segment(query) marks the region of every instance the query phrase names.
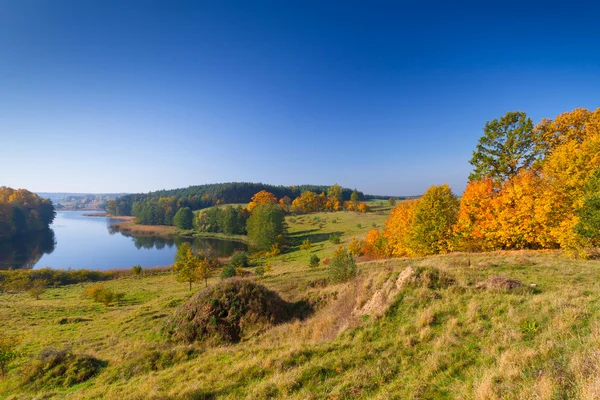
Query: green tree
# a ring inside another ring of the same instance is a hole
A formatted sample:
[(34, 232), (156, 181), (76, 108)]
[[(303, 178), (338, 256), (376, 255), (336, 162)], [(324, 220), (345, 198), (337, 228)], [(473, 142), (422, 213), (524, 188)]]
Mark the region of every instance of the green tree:
[(276, 244), (278, 240), (278, 236), (284, 234), (284, 213), (279, 206), (273, 203), (268, 203), (264, 204), (260, 204), (255, 207), (247, 221), (247, 230), (249, 239), (258, 250), (269, 250), (272, 244)]
[(314, 254), (310, 256), (309, 266), (312, 268), (318, 267), (320, 262), (320, 258), (315, 254)]
[(390, 197), (388, 201), (390, 206), (390, 207), (394, 207), (396, 204), (396, 199), (392, 197)]
[(174, 225), (180, 229), (192, 229), (193, 225), (193, 213), (189, 207), (183, 207), (178, 210), (173, 219)]
[(327, 197), (331, 200), (337, 201), (341, 204), (343, 201), (343, 193), (342, 188), (339, 184), (335, 184), (327, 189)]
[(189, 243), (185, 242), (180, 245), (176, 254), (174, 268), (177, 274), (177, 280), (181, 282), (189, 282), (190, 292), (192, 289), (192, 283), (196, 282), (203, 279), (208, 279), (208, 277), (202, 274), (200, 270), (202, 267), (203, 260), (193, 251), (192, 247)]
[(358, 189), (354, 189), (351, 194), (350, 201), (353, 202), (355, 206), (359, 206), (358, 205), (360, 201), (360, 196), (358, 191), (356, 190)]
[(346, 248), (340, 247), (335, 253), (329, 264), (329, 273), (330, 279), (334, 282), (345, 282), (355, 277), (358, 271), (354, 257), (350, 254)]
[(523, 111), (507, 112), (502, 118), (486, 122), (483, 135), (480, 139), (472, 158), (469, 162), (474, 166), (474, 170), (469, 176), (469, 181), (479, 180), (489, 177), (497, 183), (505, 181), (516, 175), (521, 169), (530, 167), (539, 157), (539, 153), (536, 149), (536, 142), (531, 119)]
[(597, 170), (588, 181), (584, 192), (583, 205), (576, 211), (576, 215), (580, 218), (574, 228), (575, 233), (589, 240), (591, 245), (596, 246), (600, 245), (600, 170)]
[(418, 255), (425, 255), (442, 253), (447, 251), (449, 247), (449, 242), (452, 237), (452, 229), (457, 219), (459, 204), (459, 200), (452, 192), (448, 184), (430, 187), (416, 204), (414, 212), (414, 219), (412, 225), (409, 229), (409, 247)]

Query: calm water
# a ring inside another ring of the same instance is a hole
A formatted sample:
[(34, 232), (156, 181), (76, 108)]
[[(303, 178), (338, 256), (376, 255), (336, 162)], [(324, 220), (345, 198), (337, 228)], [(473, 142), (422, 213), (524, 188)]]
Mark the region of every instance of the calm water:
[(0, 244), (0, 269), (15, 268), (36, 268), (51, 267), (57, 269), (79, 269), (83, 268), (98, 270), (128, 268), (138, 264), (145, 267), (172, 265), (178, 245), (184, 241), (192, 242), (197, 249), (206, 249), (209, 245), (221, 256), (229, 256), (237, 249), (248, 249), (244, 243), (214, 239), (200, 239), (190, 240), (178, 238), (172, 239), (164, 239), (149, 237), (138, 237), (126, 235), (110, 227), (119, 221), (112, 221), (104, 217), (85, 217), (83, 211), (59, 211), (50, 231), (35, 234), (18, 241)]

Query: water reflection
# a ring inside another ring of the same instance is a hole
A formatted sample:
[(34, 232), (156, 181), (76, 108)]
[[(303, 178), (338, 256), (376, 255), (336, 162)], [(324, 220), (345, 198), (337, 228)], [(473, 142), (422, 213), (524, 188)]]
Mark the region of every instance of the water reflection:
[(51, 254), (54, 250), (56, 245), (55, 232), (51, 229), (21, 236), (9, 241), (0, 242), (0, 270), (15, 269), (31, 269), (40, 259), (45, 254)]
[(237, 251), (248, 251), (247, 245), (242, 242), (209, 238), (185, 238), (181, 237), (167, 238), (162, 238), (150, 236), (136, 236), (126, 232), (120, 231), (116, 225), (108, 225), (109, 234), (113, 235), (119, 233), (124, 236), (132, 239), (134, 246), (138, 249), (151, 249), (155, 248), (160, 250), (166, 247), (170, 249), (174, 247), (176, 248), (181, 244), (185, 242), (190, 243), (196, 250), (205, 252), (209, 250), (213, 252), (219, 257), (227, 257)]

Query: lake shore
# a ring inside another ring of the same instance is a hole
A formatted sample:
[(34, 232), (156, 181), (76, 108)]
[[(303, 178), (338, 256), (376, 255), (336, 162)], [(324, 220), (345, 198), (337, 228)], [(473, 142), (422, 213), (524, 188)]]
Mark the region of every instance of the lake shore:
[(146, 225), (136, 224), (134, 221), (134, 217), (111, 217), (111, 219), (122, 219), (124, 221), (113, 225), (118, 231), (129, 234), (139, 236), (151, 236), (161, 238), (170, 239), (174, 237), (197, 238), (210, 238), (235, 241), (249, 244), (249, 238), (245, 235), (233, 235), (221, 233), (207, 232), (200, 232), (192, 230), (182, 230), (174, 226), (156, 225)]

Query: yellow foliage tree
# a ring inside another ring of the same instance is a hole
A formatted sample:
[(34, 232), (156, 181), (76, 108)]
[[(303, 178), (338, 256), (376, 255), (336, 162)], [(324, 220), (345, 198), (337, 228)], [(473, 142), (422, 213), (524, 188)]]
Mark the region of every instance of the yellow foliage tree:
[(383, 238), (387, 241), (387, 253), (397, 257), (414, 255), (409, 246), (410, 231), (414, 218), (414, 210), (419, 200), (408, 200), (399, 203), (391, 212), (389, 217), (385, 223), (385, 228), (382, 233)]
[(271, 193), (264, 190), (262, 190), (254, 195), (248, 205), (247, 209), (251, 212), (256, 206), (260, 204), (275, 203), (277, 202), (277, 198)]

